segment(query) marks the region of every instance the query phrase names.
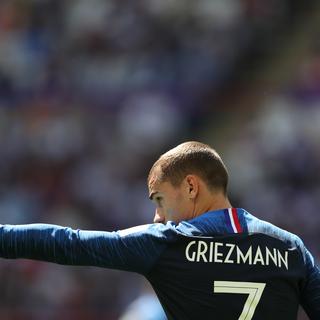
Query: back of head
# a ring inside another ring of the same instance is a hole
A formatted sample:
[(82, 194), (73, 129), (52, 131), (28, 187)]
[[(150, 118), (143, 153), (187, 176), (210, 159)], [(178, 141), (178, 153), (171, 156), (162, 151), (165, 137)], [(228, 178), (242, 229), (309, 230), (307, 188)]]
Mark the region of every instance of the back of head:
[(184, 178), (189, 174), (194, 174), (199, 176), (207, 185), (209, 189), (222, 191), (225, 195), (227, 191), (228, 177), (227, 170), (222, 160), (217, 152), (212, 148), (209, 145), (195, 141), (190, 141), (181, 144), (165, 153), (155, 162), (151, 169), (147, 180), (150, 181), (151, 177), (156, 170), (157, 174), (157, 180), (160, 182), (169, 182), (174, 186), (179, 186)]

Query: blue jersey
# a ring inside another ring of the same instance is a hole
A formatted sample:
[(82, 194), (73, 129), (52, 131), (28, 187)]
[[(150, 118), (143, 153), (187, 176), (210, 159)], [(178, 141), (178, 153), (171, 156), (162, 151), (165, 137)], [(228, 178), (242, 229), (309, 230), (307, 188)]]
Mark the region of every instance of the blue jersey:
[(69, 265), (83, 265), (104, 267), (136, 272), (145, 276), (152, 285), (169, 319), (179, 320), (200, 319), (265, 320), (274, 319), (291, 320), (296, 319), (299, 303), (303, 307), (311, 319), (320, 319), (320, 273), (312, 257), (299, 237), (255, 217), (242, 209), (226, 209), (205, 213), (194, 219), (176, 224), (169, 222), (165, 224), (150, 224), (115, 232), (75, 230), (60, 226), (44, 224), (16, 225), (1, 225), (0, 230), (0, 256), (7, 258), (28, 258)]

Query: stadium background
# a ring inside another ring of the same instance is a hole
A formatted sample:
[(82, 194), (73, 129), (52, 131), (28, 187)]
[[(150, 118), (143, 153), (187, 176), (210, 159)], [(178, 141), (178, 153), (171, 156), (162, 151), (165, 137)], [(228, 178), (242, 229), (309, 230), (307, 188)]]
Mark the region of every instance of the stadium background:
[[(320, 5), (318, 1), (232, 0), (136, 0), (69, 0), (0, 0), (0, 222), (14, 224), (43, 222), (67, 225), (75, 228), (113, 230), (150, 222), (153, 216), (154, 208), (147, 198), (146, 176), (151, 165), (160, 153), (185, 140), (201, 140), (215, 146), (225, 159), (231, 173), (230, 190), (232, 203), (301, 236), (319, 261), (320, 225), (319, 203), (320, 195)], [(67, 267), (24, 260), (14, 261), (0, 260), (0, 318), (13, 320), (24, 319), (117, 319), (134, 299), (148, 291), (142, 278), (133, 274), (88, 267)], [(301, 312), (299, 319), (306, 319)]]

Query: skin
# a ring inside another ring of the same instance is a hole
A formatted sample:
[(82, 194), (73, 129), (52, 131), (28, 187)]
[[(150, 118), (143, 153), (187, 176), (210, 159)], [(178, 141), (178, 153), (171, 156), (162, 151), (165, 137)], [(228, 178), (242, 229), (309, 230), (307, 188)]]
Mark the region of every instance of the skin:
[(194, 174), (190, 174), (186, 176), (178, 187), (173, 186), (169, 181), (159, 182), (159, 172), (155, 171), (152, 175), (149, 182), (149, 197), (155, 204), (156, 208), (153, 223), (164, 223), (171, 221), (178, 223), (183, 220), (187, 220), (192, 219), (208, 211), (218, 210), (232, 207), (228, 199), (221, 190), (210, 190), (205, 182), (198, 176)]

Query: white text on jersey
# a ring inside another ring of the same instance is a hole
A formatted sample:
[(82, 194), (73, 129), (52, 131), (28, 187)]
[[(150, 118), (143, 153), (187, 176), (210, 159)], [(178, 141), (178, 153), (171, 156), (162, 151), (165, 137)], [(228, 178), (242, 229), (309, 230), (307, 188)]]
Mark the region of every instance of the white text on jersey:
[(276, 248), (269, 248), (266, 246), (259, 246), (255, 247), (251, 246), (245, 250), (234, 244), (230, 243), (213, 242), (197, 241), (195, 240), (188, 243), (185, 250), (185, 255), (187, 260), (193, 262), (206, 262), (219, 263), (236, 264), (261, 265), (266, 266), (273, 265), (279, 268), (284, 267), (288, 270), (289, 267), (288, 262), (288, 251), (280, 250)]

